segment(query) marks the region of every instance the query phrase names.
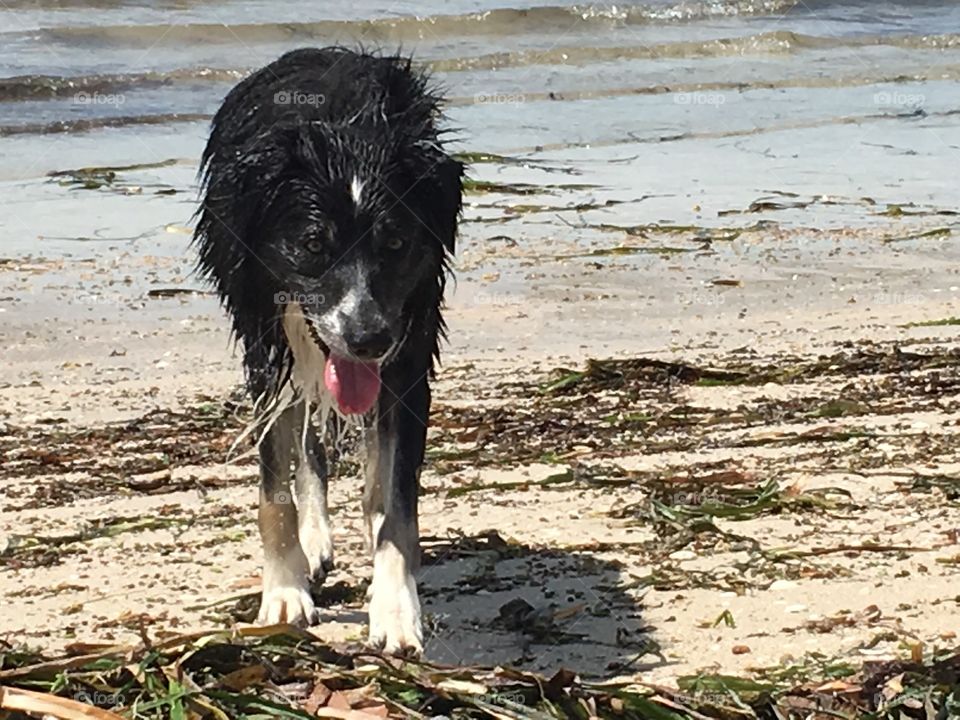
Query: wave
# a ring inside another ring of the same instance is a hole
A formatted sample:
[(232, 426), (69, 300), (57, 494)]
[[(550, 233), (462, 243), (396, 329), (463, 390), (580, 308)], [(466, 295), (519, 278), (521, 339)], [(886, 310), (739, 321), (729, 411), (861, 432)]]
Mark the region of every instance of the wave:
[[(824, 38), (783, 31), (776, 31), (737, 38), (724, 38), (704, 41), (667, 43), (647, 46), (556, 47), (551, 49), (493, 53), (478, 56), (441, 59), (424, 62), (423, 66), (434, 72), (480, 71), (531, 65), (585, 65), (596, 63), (651, 59), (703, 58), (771, 54), (789, 54), (814, 49), (850, 48), (883, 45), (915, 50), (939, 50), (960, 49), (960, 34), (913, 36), (878, 36), (851, 38)], [(61, 99), (116, 94), (138, 89), (237, 82), (254, 68), (203, 68), (177, 69), (165, 72), (120, 73), (73, 76), (35, 75), (0, 78), (0, 102)]]
[[(534, 92), (526, 91), (502, 95), (517, 102), (532, 102), (547, 101), (562, 102), (642, 95), (709, 93), (743, 93), (752, 91), (800, 88), (822, 89), (876, 85), (897, 85), (938, 81), (960, 81), (960, 65), (938, 65), (935, 70), (925, 73), (898, 74), (892, 75), (883, 73), (839, 76), (813, 76), (771, 80), (691, 82), (659, 85), (602, 88), (594, 90), (559, 90)], [(488, 103), (500, 93), (491, 91), (490, 93), (478, 93), (471, 97), (449, 97), (448, 104), (452, 106)]]
[[(696, 82), (602, 88), (591, 90), (580, 89), (517, 93), (511, 96), (526, 102), (570, 102), (639, 95), (741, 92), (796, 88), (831, 88), (913, 84), (931, 81), (960, 81), (960, 65), (939, 65), (927, 73), (896, 74), (892, 75), (882, 72), (840, 76), (825, 76), (819, 75), (773, 80)], [(206, 113), (182, 113), (169, 113), (99, 117), (21, 124), (0, 125), (0, 137), (16, 135), (65, 133), (79, 133), (105, 128), (141, 125), (165, 125), (209, 120), (213, 115)], [(483, 93), (472, 96), (451, 96), (446, 103), (450, 106), (463, 106), (490, 102)]]
[(890, 46), (916, 50), (939, 50), (960, 49), (960, 34), (913, 36), (868, 36), (852, 38), (833, 38), (812, 36), (788, 31), (772, 31), (743, 37), (684, 42), (667, 43), (645, 46), (616, 46), (588, 47), (576, 46), (554, 47), (547, 50), (528, 50), (494, 53), (471, 57), (439, 60), (429, 63), (431, 69), (440, 72), (487, 70), (530, 65), (584, 65), (592, 63), (631, 60), (700, 58), (771, 54), (785, 55), (816, 49), (859, 48), (870, 46)]
[(36, 123), (5, 125), (0, 125), (0, 137), (19, 135), (53, 134), (66, 133), (77, 133), (106, 128), (123, 127), (134, 125), (166, 125), (176, 123), (201, 121), (211, 119), (212, 115), (199, 113), (165, 113), (148, 115), (99, 117), (95, 118), (64, 120), (45, 123)]
[(129, 90), (171, 86), (177, 84), (235, 82), (249, 73), (252, 69), (236, 69), (192, 68), (161, 72), (125, 73), (73, 76), (43, 75), (26, 75), (0, 79), (0, 101), (17, 101), (74, 98), (79, 95), (113, 94)]
[(342, 38), (361, 38), (366, 41), (402, 43), (418, 40), (442, 39), (450, 36), (522, 34), (570, 30), (572, 25), (608, 26), (693, 21), (726, 16), (765, 15), (787, 12), (798, 4), (795, 0), (682, 0), (672, 5), (584, 5), (505, 8), (458, 15), (403, 16), (364, 20), (320, 21), (226, 25), (221, 23), (115, 25), (103, 26), (73, 26), (46, 28), (30, 33), (31, 37), (42, 42), (103, 45), (152, 46), (158, 43), (250, 43), (316, 40), (333, 41)]

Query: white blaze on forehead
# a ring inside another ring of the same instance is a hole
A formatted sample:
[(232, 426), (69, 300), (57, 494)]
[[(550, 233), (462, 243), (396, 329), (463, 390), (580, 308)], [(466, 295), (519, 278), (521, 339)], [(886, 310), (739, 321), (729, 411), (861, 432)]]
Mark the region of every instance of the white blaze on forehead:
[(351, 196), (355, 204), (360, 204), (361, 200), (361, 196), (363, 189), (363, 183), (355, 175), (351, 182), (350, 188)]

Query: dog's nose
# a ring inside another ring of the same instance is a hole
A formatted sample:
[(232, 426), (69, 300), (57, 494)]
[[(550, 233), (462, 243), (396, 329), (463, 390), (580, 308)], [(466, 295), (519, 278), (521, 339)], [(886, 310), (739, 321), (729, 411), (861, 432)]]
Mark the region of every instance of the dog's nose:
[(360, 360), (377, 360), (386, 354), (392, 344), (392, 339), (390, 335), (384, 328), (380, 330), (365, 330), (358, 333), (352, 338), (345, 338), (351, 353)]

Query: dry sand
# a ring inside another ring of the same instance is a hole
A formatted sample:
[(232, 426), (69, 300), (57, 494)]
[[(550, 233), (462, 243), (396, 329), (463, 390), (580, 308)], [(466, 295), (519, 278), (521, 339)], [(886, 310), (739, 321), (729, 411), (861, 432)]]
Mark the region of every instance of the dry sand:
[[(659, 682), (704, 669), (740, 673), (817, 653), (850, 661), (903, 655), (911, 644), (954, 647), (960, 623), (960, 519), (955, 442), (960, 374), (955, 327), (908, 325), (958, 315), (958, 249), (950, 234), (900, 240), (946, 224), (933, 208), (918, 217), (876, 217), (876, 209), (851, 201), (849, 223), (813, 206), (792, 223), (767, 223), (730, 239), (703, 227), (634, 233), (542, 224), (520, 215), (503, 224), (467, 223), (449, 315), (451, 340), (435, 388), (436, 417), (421, 505), (425, 558), (420, 580), (428, 628), (427, 657), (449, 663), (509, 663), (548, 671), (563, 665), (596, 675), (633, 674)], [(0, 443), (4, 454), (0, 507), (0, 639), (55, 649), (76, 641), (124, 640), (249, 619), (259, 574), (255, 467), (249, 458), (226, 466), (226, 450), (243, 422), (238, 363), (216, 303), (207, 296), (148, 297), (148, 289), (191, 286), (186, 238), (173, 227), (134, 245), (76, 246), (70, 257), (19, 254), (0, 265), (3, 383), (0, 387)], [(362, 547), (357, 465), (347, 461), (331, 490), (338, 565), (320, 596), (325, 607), (318, 635), (339, 640), (364, 636), (363, 587), (371, 566)], [(785, 374), (764, 383), (685, 382), (675, 369), (643, 374), (621, 386), (575, 386), (568, 395), (538, 392), (554, 367), (583, 368), (588, 358), (654, 358), (703, 367), (749, 366), (753, 372), (811, 366), (823, 354), (837, 359), (790, 380)], [(773, 484), (775, 502), (745, 519), (713, 518), (712, 525), (665, 521), (669, 506), (726, 500), (746, 504), (736, 491)], [(473, 196), (469, 221), (501, 211), (510, 197)], [(775, 211), (724, 218), (713, 227), (741, 228), (780, 217)], [(605, 222), (642, 217), (640, 204)], [(623, 246), (653, 251), (610, 254)]]

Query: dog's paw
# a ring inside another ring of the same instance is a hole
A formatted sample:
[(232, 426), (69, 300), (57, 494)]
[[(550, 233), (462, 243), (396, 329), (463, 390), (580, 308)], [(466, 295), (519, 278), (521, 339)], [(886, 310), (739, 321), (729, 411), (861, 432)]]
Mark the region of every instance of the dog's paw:
[(269, 625), (281, 623), (286, 623), (296, 625), (311, 625), (316, 621), (317, 611), (306, 584), (302, 586), (292, 585), (281, 585), (269, 589), (265, 588), (263, 592), (258, 620), (259, 625)]
[(328, 522), (323, 520), (301, 525), (299, 533), (300, 544), (308, 562), (310, 583), (316, 586), (321, 584), (334, 567), (332, 533)]
[(389, 654), (411, 656), (421, 655), (423, 649), (423, 636), (419, 601), (415, 580), (400, 561), (399, 554), (394, 551), (383, 556), (384, 550), (379, 551), (374, 564), (374, 577), (371, 585), (372, 591), (369, 607), (369, 645)]
[(316, 621), (317, 612), (309, 592), (308, 575), (308, 562), (299, 545), (295, 545), (283, 558), (272, 558), (268, 555), (264, 565), (263, 576), (263, 590), (258, 621), (261, 625), (284, 623), (299, 625), (310, 625)]
[(419, 656), (423, 650), (423, 638), (418, 599), (414, 590), (413, 596), (405, 593), (391, 597), (374, 597), (370, 605), (369, 646), (389, 654), (407, 656)]

